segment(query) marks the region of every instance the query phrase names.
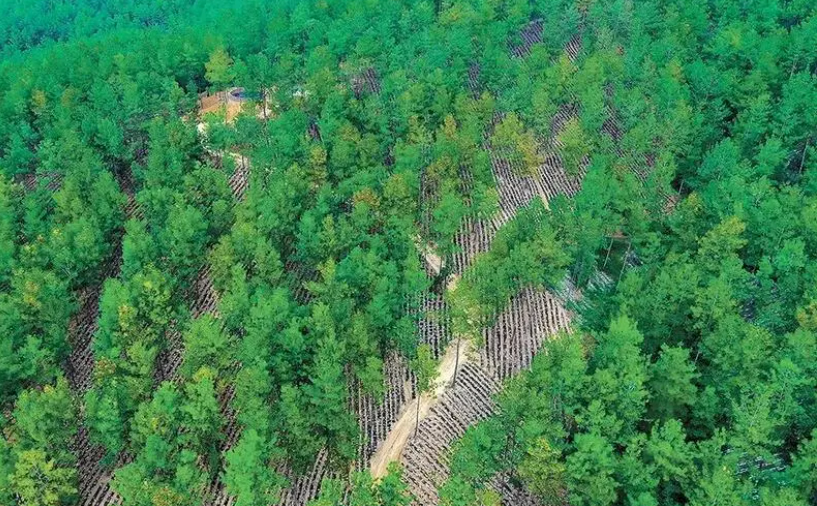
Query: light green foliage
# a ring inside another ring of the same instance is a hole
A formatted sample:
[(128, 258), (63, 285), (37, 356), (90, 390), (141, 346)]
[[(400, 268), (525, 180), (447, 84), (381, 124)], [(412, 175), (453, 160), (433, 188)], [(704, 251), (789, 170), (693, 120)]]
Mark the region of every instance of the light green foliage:
[(209, 60), (205, 64), (206, 73), (205, 74), (206, 79), (218, 89), (220, 89), (231, 83), (235, 77), (232, 59), (225, 49), (218, 48), (210, 54)]
[(159, 237), (162, 250), (166, 252), (168, 262), (175, 267), (177, 277), (183, 280), (187, 280), (193, 277), (200, 266), (202, 251), (205, 250), (207, 239), (207, 224), (203, 215), (198, 209), (190, 205), (175, 204), (170, 209), (166, 224)]
[(202, 368), (207, 367), (218, 373), (226, 372), (232, 365), (232, 350), (233, 344), (221, 327), (220, 322), (210, 315), (205, 315), (192, 321), (188, 330), (183, 334), (184, 348), (184, 360), (180, 372), (183, 377), (190, 378)]
[[(647, 365), (640, 355), (640, 348), (643, 338), (629, 318), (622, 316), (612, 321), (607, 332), (597, 337), (590, 364), (594, 371), (591, 377), (585, 394), (590, 403), (581, 423), (591, 432), (598, 431), (614, 441), (630, 436), (636, 425), (644, 415), (646, 401), (649, 394), (644, 385), (647, 379)], [(608, 422), (606, 416), (612, 416), (613, 423)], [(604, 413), (595, 410), (600, 408)]]
[(49, 459), (45, 451), (33, 449), (24, 451), (20, 454), (15, 465), (15, 471), (10, 480), (11, 488), (16, 491), (20, 506), (58, 506), (73, 501), (77, 493), (75, 482), (76, 469), (58, 467), (54, 460)]
[(14, 469), (16, 458), (9, 442), (4, 437), (0, 441), (0, 499), (7, 503), (13, 502), (14, 493), (12, 489), (12, 477), (14, 473)]
[(392, 463), (389, 467), (387, 474), (375, 482), (367, 471), (353, 473), (348, 483), (348, 494), (345, 493), (344, 484), (341, 480), (327, 478), (323, 480), (319, 497), (310, 502), (308, 506), (407, 506), (412, 503), (412, 497), (409, 493), (407, 487), (402, 481), (402, 470), (397, 463)]
[(7, 429), (8, 439), (3, 441), (0, 451), (0, 484), (4, 484), (4, 489), (15, 494), (19, 504), (34, 505), (57, 505), (72, 501), (77, 495), (76, 455), (72, 450), (77, 432), (77, 409), (67, 381), (61, 375), (54, 384), (46, 384), (40, 389), (25, 390), (18, 397), (13, 413), (13, 424)]
[(146, 267), (159, 256), (157, 245), (154, 238), (149, 234), (146, 228), (146, 224), (142, 220), (130, 219), (125, 222), (125, 234), (122, 241), (122, 274), (124, 278), (130, 278)]
[(217, 237), (225, 233), (232, 221), (233, 217), (232, 207), (234, 203), (232, 194), (228, 182), (228, 178), (224, 171), (220, 171), (208, 165), (200, 165), (186, 174), (184, 178), (184, 186), (186, 201), (201, 212), (208, 226), (207, 233), (208, 238)]
[(534, 88), (531, 95), (531, 102), (533, 121), (538, 134), (543, 138), (549, 138), (551, 131), (551, 121), (558, 108), (557, 103), (554, 101), (553, 92), (547, 85), (541, 84)]
[[(281, 396), (274, 419), (282, 426), (280, 437), (281, 445), (286, 451), (295, 469), (305, 469), (310, 463), (312, 458), (323, 446), (322, 440), (313, 427), (313, 422), (306, 411), (306, 407), (301, 405), (300, 398), (305, 394), (296, 387), (289, 385), (284, 385), (281, 390)], [(327, 406), (327, 409), (335, 409), (339, 406)]]
[(427, 393), (432, 390), (436, 376), (437, 370), (437, 364), (433, 357), (431, 347), (426, 344), (417, 346), (417, 356), (412, 362), (412, 367), (417, 379), (417, 390), (421, 393)]
[(341, 344), (336, 341), (334, 323), (328, 320), (328, 315), (321, 306), (317, 306), (313, 315), (314, 329), (321, 338), (318, 343), (318, 350), (310, 376), (310, 383), (305, 386), (303, 391), (310, 409), (310, 424), (314, 433), (329, 443), (337, 453), (337, 457), (348, 459), (353, 457), (358, 430), (353, 415), (346, 410), (348, 390), (344, 379), (340, 358), (342, 351)]
[[(582, 35), (582, 53), (573, 63), (563, 56), (547, 64), (533, 51), (519, 68), (519, 83), (532, 82), (529, 101), (513, 98), (540, 135), (553, 134), (568, 175), (577, 176), (586, 156), (591, 162), (575, 197), (549, 201), (556, 236), (567, 247), (572, 281), (583, 289), (576, 334), (549, 343), (530, 368), (500, 396), (500, 412), (482, 425), (500, 424), (507, 440), (500, 450), (476, 452), (467, 444), (452, 457), (458, 470), (439, 492), (447, 501), (476, 502), (474, 490), (487, 485), (490, 475), (467, 483), (468, 474), (498, 453), (504, 457), (499, 470), (514, 472), (547, 503), (656, 505), (693, 504), (802, 504), (814, 499), (813, 473), (806, 471), (815, 419), (803, 410), (814, 410), (813, 380), (807, 379), (813, 347), (814, 295), (808, 287), (817, 273), (808, 263), (816, 252), (811, 232), (813, 191), (808, 173), (813, 135), (809, 120), (795, 109), (815, 91), (814, 78), (802, 75), (802, 36), (813, 31), (813, 9), (805, 4), (786, 8), (772, 1), (741, 12), (732, 1), (697, 10), (686, 1), (669, 6), (648, 1), (638, 7), (581, 4), (581, 15), (594, 26)], [(489, 279), (503, 264), (481, 271), (479, 259), (464, 275), (464, 281)], [(575, 7), (547, 1), (541, 14), (550, 20)], [(571, 110), (553, 133), (550, 115)], [(502, 309), (508, 300), (502, 296), (494, 305)], [(781, 29), (785, 18), (793, 23), (793, 29)], [(486, 292), (472, 289), (471, 301)], [(547, 113), (539, 118), (526, 109)]]
[(446, 266), (452, 261), (452, 255), (456, 252), (457, 248), (455, 241), (456, 235), (459, 231), (462, 224), (463, 219), (466, 214), (466, 209), (461, 199), (453, 193), (447, 193), (441, 198), (437, 207), (433, 213), (434, 219), (432, 224), (435, 244), (440, 255), (441, 255)]
[(532, 447), (528, 448), (517, 468), (519, 474), (528, 489), (540, 499), (547, 506), (559, 504), (563, 501), (566, 469), (561, 460), (560, 452), (552, 448), (549, 442), (544, 438), (539, 438)]
[(577, 177), (582, 169), (584, 158), (590, 154), (591, 144), (587, 134), (579, 121), (575, 119), (570, 119), (562, 128), (557, 135), (558, 140), (562, 147), (560, 153), (565, 165), (565, 170), (567, 174), (573, 177)]
[(521, 174), (529, 176), (537, 174), (537, 171), (543, 160), (538, 151), (537, 141), (532, 132), (526, 129), (515, 113), (510, 113), (495, 128), (492, 138), (492, 145), (499, 155), (505, 157), (514, 162), (521, 161)]
[(91, 440), (107, 449), (106, 458), (107, 463), (113, 461), (125, 445), (123, 426), (126, 422), (126, 414), (118, 399), (118, 385), (113, 385), (103, 389), (93, 389), (86, 394), (83, 400), (85, 405), (87, 425)]
[(389, 464), (386, 475), (379, 480), (377, 487), (377, 494), (383, 506), (407, 506), (413, 503), (413, 499), (408, 486), (403, 479), (403, 471), (399, 463), (394, 462)]
[(215, 382), (216, 378), (215, 371), (205, 367), (198, 370), (185, 386), (185, 401), (181, 407), (181, 421), (185, 428), (185, 432), (182, 438), (191, 448), (202, 454), (207, 454), (206, 450), (217, 447), (216, 443), (221, 439), (220, 429), (223, 422), (218, 400)]
[(55, 209), (54, 221), (48, 238), (54, 268), (63, 276), (80, 284), (87, 283), (97, 275), (93, 270), (99, 268), (110, 252), (110, 240), (114, 231), (122, 224), (124, 198), (112, 176), (107, 172), (93, 174), (89, 171), (71, 173), (67, 175), (60, 190), (54, 194)]
[(112, 460), (125, 445), (124, 435), (128, 430), (127, 422), (135, 412), (139, 404), (149, 398), (153, 383), (153, 371), (156, 358), (161, 348), (165, 343), (164, 339), (174, 312), (171, 289), (167, 278), (152, 266), (135, 275), (126, 285), (117, 280), (109, 280), (105, 285), (100, 303), (100, 320), (93, 344), (97, 362), (94, 371), (94, 388), (85, 395), (87, 419), (91, 438), (108, 449), (107, 458)]
[(77, 432), (76, 417), (76, 407), (67, 382), (63, 377), (59, 377), (54, 385), (47, 384), (40, 390), (30, 390), (22, 392), (16, 402), (14, 414), (17, 448), (38, 448), (44, 450), (59, 462), (73, 462), (73, 456), (69, 451)]
[(31, 381), (50, 382), (56, 375), (58, 366), (68, 353), (67, 331), (70, 316), (75, 307), (66, 283), (51, 271), (32, 268), (19, 271), (12, 277), (10, 289), (5, 293), (0, 294), (0, 312), (4, 316), (0, 321), (3, 337), (0, 343), (3, 353), (0, 359), (0, 378), (3, 388), (3, 396), (10, 400)]
[(207, 480), (206, 470), (199, 463), (201, 458), (216, 450), (220, 438), (219, 429), (222, 423), (218, 402), (214, 388), (214, 374), (208, 368), (201, 368), (181, 389), (168, 382), (163, 383), (148, 402), (143, 402), (133, 417), (131, 443), (139, 452), (135, 460), (116, 471), (112, 486), (128, 503), (140, 505), (169, 504), (200, 505)]
[(566, 459), (566, 467), (569, 478), (568, 485), (570, 493), (571, 502), (584, 506), (606, 506), (611, 504), (615, 501), (617, 483), (614, 477), (615, 461), (612, 444), (602, 435), (595, 433), (577, 435), (575, 443), (575, 452)]
[(231, 495), (236, 497), (236, 506), (250, 506), (261, 503), (272, 503), (276, 501), (283, 483), (282, 478), (277, 475), (267, 462), (270, 443), (261, 436), (253, 429), (246, 429), (236, 446), (227, 453), (224, 478), (224, 483)]
[(451, 472), (474, 486), (488, 479), (499, 470), (499, 461), (503, 443), (499, 424), (493, 419), (469, 429), (457, 444), (451, 464)]
[(207, 481), (207, 477), (196, 463), (196, 454), (188, 450), (182, 450), (176, 460), (174, 469), (168, 469), (164, 479), (156, 479), (156, 468), (137, 461), (126, 465), (117, 471), (112, 482), (112, 487), (122, 498), (124, 502), (138, 506), (170, 505), (191, 506), (197, 506), (202, 504), (202, 497)]
[(145, 343), (150, 347), (158, 345), (163, 334), (171, 321), (173, 309), (171, 303), (172, 292), (169, 281), (164, 274), (151, 266), (134, 276), (125, 284), (117, 280), (109, 280), (105, 285), (100, 303), (100, 323), (94, 343), (99, 357), (107, 357), (115, 361), (130, 347), (139, 342)]
[(471, 506), (477, 503), (476, 493), (472, 486), (462, 479), (458, 477), (454, 477), (446, 482), (439, 490), (440, 504), (444, 506)]
[(529, 207), (521, 210), (516, 218), (505, 225), (491, 244), (490, 250), (477, 256), (473, 264), (459, 283), (448, 295), (453, 309), (456, 330), (461, 331), (468, 335), (475, 335), (481, 326), (489, 323), (519, 290), (527, 286), (552, 287), (561, 281), (568, 259), (556, 234), (548, 221), (542, 217), (543, 210), (541, 202), (533, 202)]

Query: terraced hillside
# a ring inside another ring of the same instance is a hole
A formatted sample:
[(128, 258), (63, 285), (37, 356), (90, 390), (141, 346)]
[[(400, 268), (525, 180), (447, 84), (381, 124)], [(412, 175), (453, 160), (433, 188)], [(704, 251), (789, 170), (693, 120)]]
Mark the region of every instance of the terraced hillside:
[(817, 160), (816, 9), (809, 1), (748, 2), (520, 0), (267, 0), (138, 2), (79, 0), (10, 8), (0, 26), (0, 502), (14, 506), (355, 506), (571, 504), (579, 506), (805, 505), (814, 503), (815, 384)]

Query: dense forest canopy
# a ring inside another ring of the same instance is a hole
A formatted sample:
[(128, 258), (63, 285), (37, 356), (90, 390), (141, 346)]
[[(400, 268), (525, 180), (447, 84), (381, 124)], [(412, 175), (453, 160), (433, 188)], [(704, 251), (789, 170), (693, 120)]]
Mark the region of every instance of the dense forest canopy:
[[(150, 28), (156, 28), (166, 31), (193, 26), (210, 29), (215, 23), (234, 22), (234, 15), (246, 12), (246, 3), (239, 2), (233, 11), (234, 2), (219, 2), (211, 0), (160, 0), (142, 1), (126, 0), (120, 1), (94, 0), (79, 2), (52, 0), (35, 0), (28, 2), (9, 2), (0, 23), (0, 56), (7, 57), (41, 46), (47, 46), (55, 42), (86, 39), (128, 29), (138, 31)], [(287, 1), (283, 0), (277, 4), (285, 5)]]
[[(416, 504), (411, 473), (394, 464), (383, 478), (362, 470), (411, 401), (420, 431), (420, 399), (430, 396), (446, 350), (480, 346), (518, 294), (531, 289), (552, 293), (572, 315), (570, 329), (548, 337), (523, 372), (504, 379), (492, 413), (454, 438), (435, 496), (444, 506), (512, 504), (496, 484), (499, 476), (535, 504), (588, 506), (723, 505), (802, 506), (817, 503), (817, 42), (817, 9), (810, 0), (642, 0), (236, 0), (9, 2), (0, 31), (0, 504), (28, 506), (124, 504), (138, 506), (227, 504), (400, 505)], [(532, 333), (538, 326), (521, 321), (511, 334)]]

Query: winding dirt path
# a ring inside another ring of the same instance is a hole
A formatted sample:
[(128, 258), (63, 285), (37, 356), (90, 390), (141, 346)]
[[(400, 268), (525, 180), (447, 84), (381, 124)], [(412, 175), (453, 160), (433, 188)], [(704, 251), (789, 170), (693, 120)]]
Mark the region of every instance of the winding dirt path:
[[(399, 461), (408, 442), (413, 435), (418, 422), (424, 419), (446, 390), (451, 387), (456, 369), (469, 361), (473, 347), (471, 340), (454, 337), (447, 347), (438, 364), (434, 390), (429, 394), (420, 395), (404, 406), (398, 419), (391, 428), (387, 437), (370, 460), (370, 470), (374, 479), (384, 477), (391, 462)], [(430, 246), (417, 244), (429, 266), (438, 273), (442, 265), (442, 261)], [(459, 280), (459, 275), (452, 275), (446, 286), (447, 290), (454, 290)]]
[(406, 445), (413, 434), (418, 420), (418, 402), (419, 404), (419, 421), (423, 420), (441, 396), (451, 385), (457, 362), (457, 356), (459, 350), (459, 367), (467, 362), (472, 348), (471, 342), (466, 339), (455, 339), (447, 348), (438, 367), (438, 375), (434, 391), (430, 394), (423, 394), (404, 406), (402, 414), (392, 427), (386, 439), (370, 460), (370, 468), (372, 476), (376, 479), (385, 476), (389, 463), (399, 460)]

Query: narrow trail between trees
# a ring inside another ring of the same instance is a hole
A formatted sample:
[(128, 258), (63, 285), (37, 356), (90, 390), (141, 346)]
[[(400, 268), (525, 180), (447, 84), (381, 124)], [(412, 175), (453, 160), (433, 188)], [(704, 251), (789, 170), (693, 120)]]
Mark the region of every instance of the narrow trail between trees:
[[(413, 435), (419, 421), (423, 420), (445, 392), (451, 387), (457, 368), (468, 362), (473, 346), (470, 340), (455, 337), (448, 345), (438, 364), (434, 390), (429, 394), (420, 394), (404, 406), (398, 419), (392, 426), (386, 438), (370, 460), (370, 470), (373, 478), (377, 479), (385, 476), (390, 463), (399, 461), (408, 442)], [(417, 245), (429, 267), (438, 275), (443, 262), (430, 245), (422, 243), (418, 236)], [(453, 274), (446, 285), (446, 290), (453, 290), (460, 279), (459, 275)]]
[[(390, 463), (399, 460), (405, 447), (415, 430), (418, 418), (421, 422), (443, 394), (451, 385), (457, 363), (457, 357), (459, 353), (459, 368), (468, 361), (469, 354), (472, 350), (471, 341), (454, 339), (448, 346), (440, 361), (437, 372), (436, 387), (432, 394), (422, 394), (404, 406), (402, 414), (392, 427), (386, 439), (370, 460), (370, 470), (373, 478), (380, 478), (384, 476)], [(458, 341), (460, 342), (458, 351)]]

